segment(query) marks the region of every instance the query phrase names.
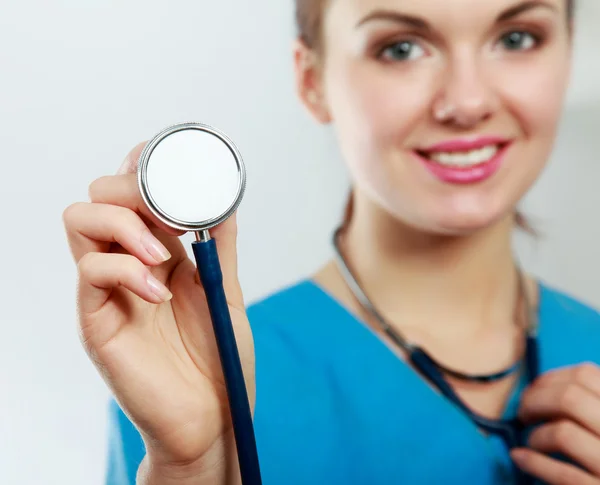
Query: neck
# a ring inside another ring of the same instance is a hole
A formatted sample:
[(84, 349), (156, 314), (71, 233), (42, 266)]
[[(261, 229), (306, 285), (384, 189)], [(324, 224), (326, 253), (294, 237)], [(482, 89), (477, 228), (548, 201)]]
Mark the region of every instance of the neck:
[(512, 246), (512, 218), (508, 218), (468, 236), (455, 237), (426, 234), (401, 224), (390, 215), (357, 197), (351, 222), (341, 237), (341, 250), (366, 294), (382, 315), (411, 339), (434, 338), (442, 340), (462, 340), (479, 335), (488, 330), (496, 331), (509, 325), (513, 326), (518, 282)]

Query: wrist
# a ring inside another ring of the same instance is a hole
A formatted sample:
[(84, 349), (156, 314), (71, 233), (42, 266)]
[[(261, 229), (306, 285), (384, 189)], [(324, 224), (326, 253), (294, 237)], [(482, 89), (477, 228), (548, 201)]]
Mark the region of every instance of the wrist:
[(139, 466), (137, 474), (136, 485), (186, 485), (210, 483), (207, 479), (202, 478), (204, 471), (200, 469), (194, 470), (189, 467), (180, 467), (160, 465), (152, 461), (150, 457), (146, 455)]
[(139, 467), (136, 481), (137, 485), (241, 485), (238, 460), (234, 441), (228, 440), (218, 440), (205, 455), (193, 462), (184, 464), (174, 464), (164, 460), (159, 453), (155, 453), (149, 448)]

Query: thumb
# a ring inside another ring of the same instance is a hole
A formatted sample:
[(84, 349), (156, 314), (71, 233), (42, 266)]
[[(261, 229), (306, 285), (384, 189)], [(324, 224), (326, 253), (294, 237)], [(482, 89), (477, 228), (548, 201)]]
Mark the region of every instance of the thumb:
[(121, 175), (129, 173), (136, 173), (138, 166), (138, 161), (141, 154), (148, 142), (144, 141), (135, 146), (128, 154), (123, 161), (117, 172), (117, 175)]

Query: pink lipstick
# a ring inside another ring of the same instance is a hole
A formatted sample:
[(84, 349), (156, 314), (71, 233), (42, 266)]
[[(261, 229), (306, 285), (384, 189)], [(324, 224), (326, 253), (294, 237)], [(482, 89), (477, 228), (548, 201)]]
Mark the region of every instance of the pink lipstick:
[(432, 175), (444, 182), (458, 184), (469, 184), (483, 181), (493, 176), (500, 168), (510, 145), (510, 140), (506, 138), (485, 136), (487, 137), (454, 139), (412, 151), (416, 157)]

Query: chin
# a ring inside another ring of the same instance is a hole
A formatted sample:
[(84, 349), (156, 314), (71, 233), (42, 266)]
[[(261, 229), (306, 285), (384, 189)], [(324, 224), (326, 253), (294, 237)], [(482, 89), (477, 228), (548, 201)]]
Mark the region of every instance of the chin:
[(518, 198), (516, 192), (488, 186), (489, 187), (466, 187), (448, 194), (432, 194), (426, 198), (413, 199), (414, 207), (421, 207), (418, 212), (423, 226), (434, 232), (447, 235), (464, 236), (488, 229), (501, 223), (512, 217)]
[(479, 211), (467, 212), (452, 212), (444, 211), (443, 213), (433, 215), (429, 218), (429, 224), (426, 224), (432, 232), (452, 236), (467, 236), (489, 228), (497, 224), (506, 219), (510, 215), (506, 212)]

